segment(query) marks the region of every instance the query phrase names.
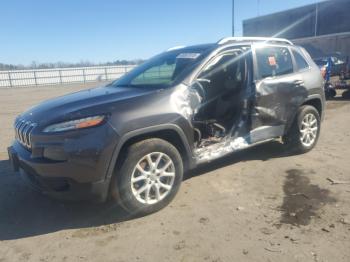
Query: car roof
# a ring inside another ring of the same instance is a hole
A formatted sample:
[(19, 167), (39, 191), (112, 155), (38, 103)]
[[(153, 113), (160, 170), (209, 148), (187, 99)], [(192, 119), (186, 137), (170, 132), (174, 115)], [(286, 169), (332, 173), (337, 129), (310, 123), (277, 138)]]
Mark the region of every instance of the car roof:
[(202, 44), (187, 46), (176, 46), (168, 49), (167, 51), (171, 51), (180, 50), (183, 52), (203, 52), (209, 50), (214, 49), (219, 46), (218, 45), (214, 43), (210, 43), (206, 44)]
[(225, 37), (217, 42), (218, 45), (222, 45), (226, 44), (244, 42), (264, 43), (275, 43), (293, 46), (294, 44), (290, 41), (286, 39), (282, 38), (268, 37)]
[(200, 44), (196, 45), (186, 46), (176, 46), (168, 49), (167, 51), (173, 51), (177, 50), (177, 51), (181, 50), (181, 52), (196, 52), (200, 53), (213, 51), (217, 49), (227, 47), (225, 46), (240, 45), (250, 45), (255, 43), (270, 44), (275, 44), (288, 46), (292, 46), (298, 48), (298, 46), (295, 46), (292, 42), (288, 40), (283, 38), (259, 37), (227, 37), (222, 39), (215, 43)]
[(294, 46), (294, 44), (290, 41), (286, 39), (282, 38), (260, 37), (227, 37), (222, 39), (215, 43), (202, 44), (189, 46), (176, 46), (169, 49), (166, 51), (180, 50), (184, 52), (202, 52), (210, 50), (213, 50), (217, 48), (235, 44), (239, 45), (242, 44), (264, 43), (269, 44), (277, 44), (290, 46)]

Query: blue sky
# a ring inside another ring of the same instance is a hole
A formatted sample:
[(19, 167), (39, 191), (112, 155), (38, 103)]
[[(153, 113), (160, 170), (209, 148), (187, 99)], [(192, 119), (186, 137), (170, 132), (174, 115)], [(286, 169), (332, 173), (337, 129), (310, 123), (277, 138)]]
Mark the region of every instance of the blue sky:
[[(29, 64), (33, 61), (40, 62), (78, 62), (82, 60), (86, 61), (99, 62), (113, 61), (119, 59), (128, 59), (147, 58), (172, 46), (212, 42), (231, 34), (231, 0), (96, 0), (9, 0), (0, 2), (0, 63)], [(242, 20), (257, 16), (258, 12), (262, 15), (316, 2), (315, 0), (235, 0), (236, 10), (236, 35), (242, 35)], [(260, 2), (259, 9), (256, 3)]]

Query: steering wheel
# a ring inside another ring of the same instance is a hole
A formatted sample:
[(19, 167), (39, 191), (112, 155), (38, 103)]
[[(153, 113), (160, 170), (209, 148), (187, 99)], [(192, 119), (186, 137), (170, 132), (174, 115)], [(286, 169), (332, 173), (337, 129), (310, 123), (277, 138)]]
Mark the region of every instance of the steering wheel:
[(202, 83), (201, 82), (211, 83), (211, 80), (202, 78), (198, 78), (195, 82), (194, 88), (198, 91), (199, 95), (201, 96), (204, 101), (206, 97), (206, 91)]

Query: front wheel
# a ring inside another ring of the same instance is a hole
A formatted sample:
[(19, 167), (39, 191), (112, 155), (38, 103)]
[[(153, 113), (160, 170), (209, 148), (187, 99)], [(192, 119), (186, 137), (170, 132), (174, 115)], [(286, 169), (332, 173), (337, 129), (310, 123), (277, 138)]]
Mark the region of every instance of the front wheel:
[(168, 205), (175, 196), (179, 189), (183, 176), (183, 166), (182, 159), (178, 151), (173, 145), (162, 139), (148, 139), (131, 145), (127, 150), (119, 170), (116, 170), (115, 177), (112, 186), (112, 194), (121, 204), (127, 211), (135, 215), (146, 215), (157, 211)]
[(283, 138), (283, 140), (288, 149), (296, 153), (305, 153), (313, 149), (317, 143), (320, 133), (321, 122), (319, 113), (315, 107), (307, 105), (300, 107), (300, 108), (296, 117), (290, 129), (287, 134)]

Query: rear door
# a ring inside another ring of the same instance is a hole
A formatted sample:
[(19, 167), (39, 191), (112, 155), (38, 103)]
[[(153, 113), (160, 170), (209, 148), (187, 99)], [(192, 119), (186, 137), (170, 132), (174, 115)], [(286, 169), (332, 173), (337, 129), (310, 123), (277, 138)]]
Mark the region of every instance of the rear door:
[(308, 96), (315, 94), (321, 95), (322, 98), (324, 94), (323, 88), (324, 80), (320, 73), (319, 68), (313, 63), (311, 58), (304, 48), (297, 47), (292, 47), (292, 52), (295, 62), (297, 72), (302, 75), (305, 87), (308, 89)]
[(253, 48), (254, 58), (255, 80), (255, 94), (252, 111), (252, 126), (251, 139), (252, 143), (284, 135), (286, 125), (293, 117), (301, 102), (303, 101), (307, 94), (304, 84), (302, 74), (296, 72), (293, 60), (291, 55), (290, 48), (284, 46), (272, 45), (255, 45)]

